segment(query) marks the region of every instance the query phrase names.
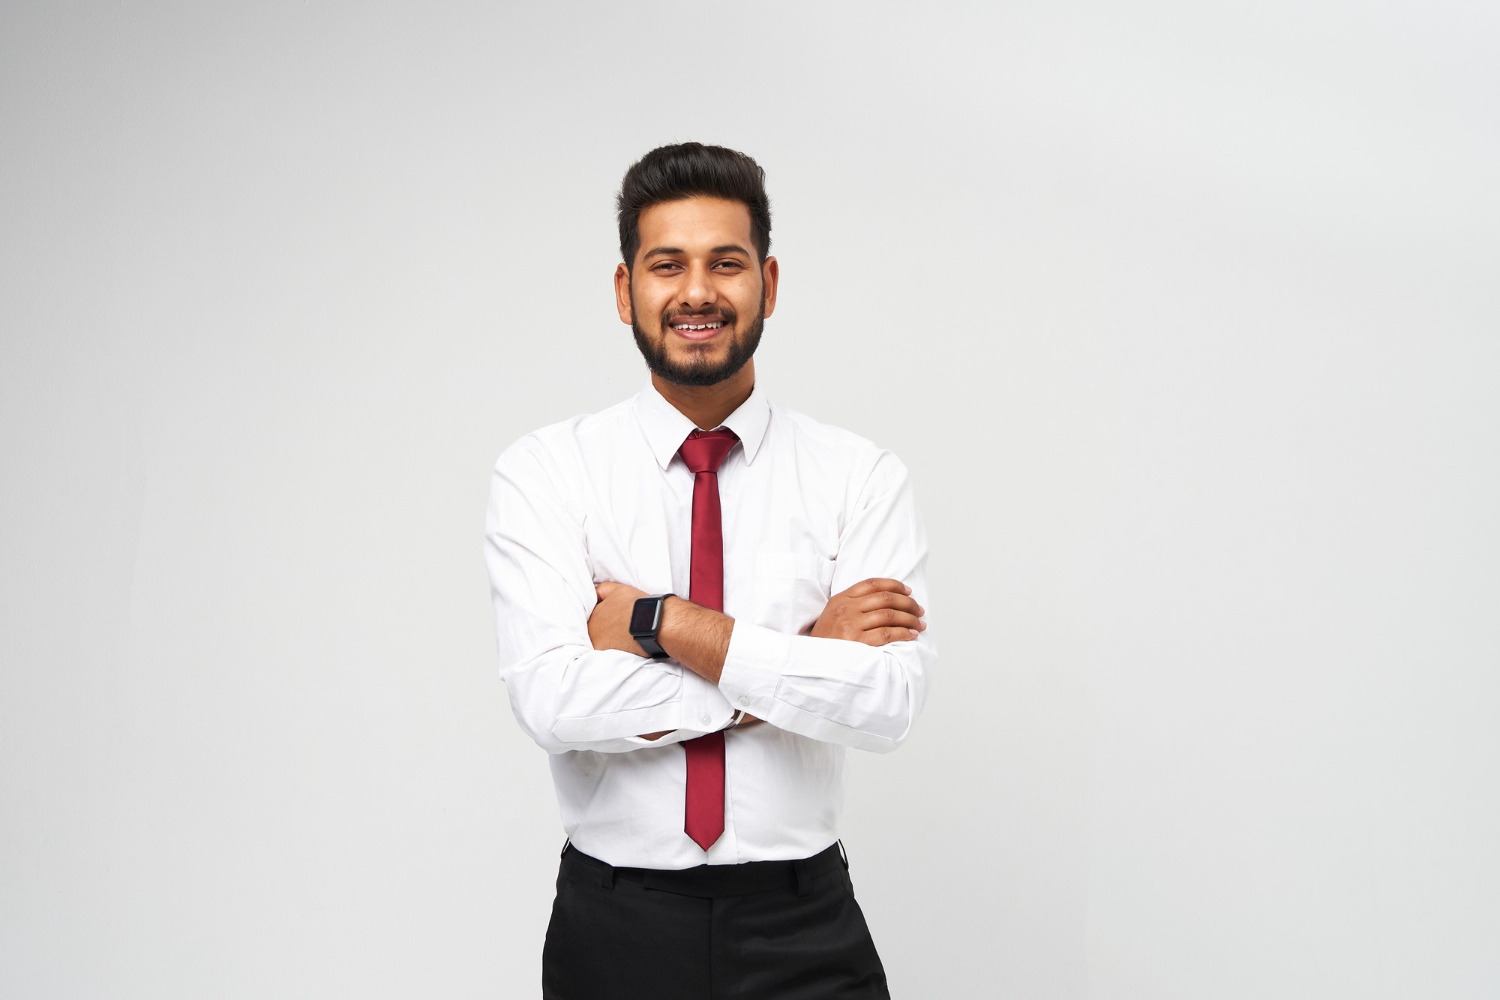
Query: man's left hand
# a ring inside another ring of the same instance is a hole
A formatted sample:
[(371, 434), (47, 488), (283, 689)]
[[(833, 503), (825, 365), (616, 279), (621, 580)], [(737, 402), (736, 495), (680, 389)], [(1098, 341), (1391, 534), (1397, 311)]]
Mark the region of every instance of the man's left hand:
[(596, 593), (599, 602), (593, 610), (588, 620), (588, 630), (593, 647), (598, 650), (615, 649), (643, 656), (647, 654), (629, 632), (629, 626), (636, 600), (649, 595), (638, 589), (622, 583), (606, 581), (596, 585)]

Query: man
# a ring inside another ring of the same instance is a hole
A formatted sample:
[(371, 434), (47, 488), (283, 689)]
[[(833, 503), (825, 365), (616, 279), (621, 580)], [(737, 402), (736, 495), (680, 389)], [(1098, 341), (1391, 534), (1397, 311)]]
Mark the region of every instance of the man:
[(853, 894), (838, 840), (845, 749), (889, 751), (904, 740), (924, 701), (936, 653), (924, 616), (926, 543), (903, 463), (867, 440), (772, 403), (756, 383), (753, 355), (775, 306), (779, 264), (769, 253), (770, 217), (762, 170), (748, 155), (690, 142), (653, 150), (627, 171), (618, 201), (622, 261), (614, 275), (617, 305), (651, 371), (649, 384), (631, 400), (527, 434), (503, 453), (496, 464), (487, 519), (486, 554), (497, 618), (501, 669), (517, 720), (550, 757), (567, 845), (543, 956), (543, 996), (560, 1000), (764, 998), (779, 1000), (888, 997), (883, 969)]

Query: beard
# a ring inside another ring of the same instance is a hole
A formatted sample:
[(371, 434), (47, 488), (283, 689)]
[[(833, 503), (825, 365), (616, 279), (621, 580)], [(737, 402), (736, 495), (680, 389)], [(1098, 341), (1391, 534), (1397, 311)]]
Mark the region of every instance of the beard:
[(684, 314), (678, 312), (667, 313), (660, 322), (661, 338), (654, 343), (635, 317), (631, 322), (636, 344), (652, 373), (673, 384), (685, 386), (708, 386), (727, 380), (739, 372), (753, 356), (761, 339), (765, 315), (765, 303), (762, 297), (758, 314), (741, 337), (734, 337), (733, 332), (737, 319), (736, 313), (725, 305), (716, 311), (725, 323), (725, 335), (730, 337), (728, 350), (722, 360), (716, 362), (709, 359), (708, 351), (690, 348), (691, 360), (680, 363), (670, 358), (667, 349), (668, 327), (672, 319)]

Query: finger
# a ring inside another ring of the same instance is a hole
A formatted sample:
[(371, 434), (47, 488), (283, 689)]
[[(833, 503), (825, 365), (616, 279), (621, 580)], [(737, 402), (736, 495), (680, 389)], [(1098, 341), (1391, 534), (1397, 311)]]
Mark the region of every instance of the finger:
[(910, 589), (900, 581), (892, 578), (869, 578), (853, 585), (844, 592), (847, 596), (856, 597), (862, 597), (880, 591), (889, 591), (902, 594), (910, 594)]
[(906, 628), (879, 628), (866, 631), (861, 635), (861, 641), (873, 646), (879, 646), (898, 641), (908, 641), (917, 638), (917, 634), (914, 630)]
[(595, 588), (597, 594), (601, 600), (606, 599), (612, 591), (622, 586), (619, 582), (605, 581), (597, 584)]
[(879, 608), (862, 614), (859, 619), (859, 627), (866, 630), (884, 627), (895, 627), (924, 630), (927, 624), (916, 615), (908, 612), (890, 608)]
[(892, 593), (888, 591), (881, 591), (856, 599), (854, 605), (858, 611), (867, 612), (882, 608), (892, 608), (920, 616), (925, 614), (925, 609), (913, 597), (898, 593)]

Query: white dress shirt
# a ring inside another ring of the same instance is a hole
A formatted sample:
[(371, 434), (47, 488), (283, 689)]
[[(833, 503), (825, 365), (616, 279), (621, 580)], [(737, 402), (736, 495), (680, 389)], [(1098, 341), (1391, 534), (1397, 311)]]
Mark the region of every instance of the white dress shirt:
[[(718, 471), (724, 542), (723, 612), (735, 619), (721, 678), (716, 686), (675, 661), (592, 647), (587, 628), (599, 581), (617, 581), (653, 594), (689, 596), (693, 476), (676, 451), (695, 425), (648, 384), (637, 396), (596, 414), (578, 416), (525, 435), (496, 462), (487, 514), (485, 550), (496, 616), (501, 675), (520, 726), (548, 752), (565, 832), (579, 850), (615, 865), (666, 869), (812, 856), (838, 839), (846, 747), (886, 752), (903, 742), (923, 705), (936, 656), (931, 625), (918, 638), (878, 646), (805, 634), (833, 594), (871, 576), (904, 581), (925, 609), (927, 543), (904, 466), (896, 456), (861, 437), (769, 402), (759, 386), (722, 424), (740, 437)], [(739, 709), (765, 721), (726, 732), (726, 816), (723, 836), (706, 853), (683, 833), (685, 754), (676, 743), (725, 727)], [(652, 742), (638, 735), (665, 730), (669, 734)]]

